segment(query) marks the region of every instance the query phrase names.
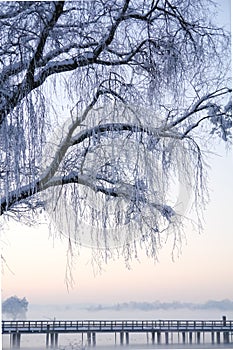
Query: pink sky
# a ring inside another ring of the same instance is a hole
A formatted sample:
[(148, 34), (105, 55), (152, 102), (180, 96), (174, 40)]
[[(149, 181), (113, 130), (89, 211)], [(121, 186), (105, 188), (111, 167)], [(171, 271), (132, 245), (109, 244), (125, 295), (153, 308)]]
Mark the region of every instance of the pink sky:
[(187, 227), (186, 236), (186, 241), (183, 240), (182, 255), (173, 262), (171, 255), (171, 241), (160, 251), (159, 262), (155, 264), (141, 253), (141, 262), (133, 261), (131, 270), (126, 269), (122, 260), (110, 261), (107, 265), (103, 265), (103, 272), (95, 276), (91, 263), (91, 250), (87, 248), (81, 248), (81, 255), (77, 258), (73, 268), (73, 276), (76, 283), (68, 293), (65, 282), (66, 256), (67, 242), (49, 237), (49, 230), (43, 225), (36, 228), (29, 228), (13, 222), (2, 237), (3, 243), (3, 254), (12, 272), (5, 266), (2, 278), (2, 298), (4, 299), (12, 295), (24, 296), (32, 303), (53, 303), (92, 302), (97, 303), (135, 300), (188, 301), (198, 302), (213, 299), (219, 300), (227, 298), (232, 299), (233, 293), (233, 279), (231, 278), (233, 267), (232, 249), (233, 245), (232, 224), (232, 205), (233, 191), (232, 182), (233, 168), (231, 156), (226, 157), (215, 157), (210, 178), (211, 201), (205, 214), (205, 229), (201, 235)]

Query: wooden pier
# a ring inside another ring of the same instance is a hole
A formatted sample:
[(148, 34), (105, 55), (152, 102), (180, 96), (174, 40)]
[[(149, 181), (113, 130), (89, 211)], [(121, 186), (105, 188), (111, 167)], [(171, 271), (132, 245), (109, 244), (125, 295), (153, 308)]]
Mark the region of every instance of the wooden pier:
[(218, 344), (222, 343), (227, 344), (232, 343), (233, 329), (233, 320), (226, 320), (225, 315), (221, 320), (83, 320), (85, 321), (77, 320), (64, 320), (44, 321), (40, 320), (36, 321), (2, 321), (2, 335), (10, 335), (10, 344), (11, 348), (19, 348), (22, 335), (27, 334), (45, 334), (45, 343), (47, 348), (58, 349), (58, 335), (64, 333), (80, 333), (83, 341), (85, 335), (88, 346), (96, 346), (96, 335), (100, 333), (115, 333), (115, 344), (117, 341), (117, 334), (119, 339), (119, 344), (129, 344), (130, 340), (129, 334), (135, 333), (145, 333), (148, 341), (148, 334), (150, 334), (150, 340), (152, 344), (162, 344), (169, 344), (169, 340), (176, 334), (183, 344), (190, 343), (195, 343), (200, 344), (201, 338), (204, 343), (205, 333), (209, 333), (212, 344)]

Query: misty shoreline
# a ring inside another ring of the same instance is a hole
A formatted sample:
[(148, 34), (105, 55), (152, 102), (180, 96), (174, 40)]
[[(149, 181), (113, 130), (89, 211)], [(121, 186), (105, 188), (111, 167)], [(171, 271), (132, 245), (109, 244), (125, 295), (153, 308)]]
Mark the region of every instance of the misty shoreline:
[(93, 311), (112, 310), (116, 311), (127, 310), (138, 310), (142, 311), (165, 310), (172, 310), (170, 309), (177, 310), (181, 309), (198, 310), (208, 310), (215, 309), (223, 311), (229, 310), (233, 310), (233, 301), (227, 299), (223, 299), (225, 300), (219, 301), (211, 300), (204, 303), (200, 303), (180, 302), (176, 301), (172, 302), (162, 302), (158, 301), (152, 302), (137, 302), (133, 301), (109, 305), (101, 304), (96, 305), (96, 304), (90, 306), (85, 309), (87, 310)]
[(195, 311), (202, 310), (211, 310), (228, 311), (233, 310), (233, 301), (227, 299), (218, 301), (216, 300), (210, 300), (206, 302), (202, 303), (182, 302), (178, 301), (168, 302), (159, 302), (161, 301), (148, 302), (142, 301), (144, 302), (133, 301), (118, 303), (110, 304), (98, 303), (87, 303), (55, 304), (30, 304), (31, 308), (32, 307), (38, 308), (47, 306), (49, 307), (53, 307), (59, 310), (63, 309), (67, 311), (71, 309), (79, 309), (79, 310), (95, 312), (102, 311), (131, 311), (136, 310), (140, 311), (169, 310), (181, 310), (183, 309)]

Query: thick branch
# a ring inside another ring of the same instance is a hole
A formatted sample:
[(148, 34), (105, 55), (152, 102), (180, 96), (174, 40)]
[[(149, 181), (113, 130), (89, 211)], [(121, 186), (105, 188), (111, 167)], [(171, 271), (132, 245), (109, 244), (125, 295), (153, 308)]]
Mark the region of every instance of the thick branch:
[(38, 63), (42, 56), (46, 41), (50, 32), (53, 28), (54, 26), (57, 22), (59, 18), (62, 13), (64, 5), (64, 1), (58, 1), (54, 3), (55, 7), (50, 19), (42, 31), (40, 37), (40, 39), (34, 54), (30, 62), (28, 69), (28, 71), (25, 77), (25, 85), (30, 83), (30, 86), (32, 82), (33, 84), (34, 77), (35, 67), (36, 69)]
[(124, 6), (123, 6), (122, 10), (119, 15), (115, 21), (112, 25), (109, 31), (107, 36), (101, 41), (99, 46), (94, 50), (94, 56), (97, 58), (100, 54), (106, 47), (110, 45), (114, 37), (116, 31), (118, 27), (123, 20), (124, 19), (124, 15), (126, 12), (128, 8), (130, 1), (131, 0), (125, 0)]
[(56, 153), (52, 162), (40, 179), (35, 183), (31, 183), (23, 187), (18, 191), (11, 191), (8, 196), (1, 199), (1, 214), (10, 209), (14, 205), (48, 188), (60, 185), (64, 185), (70, 183), (76, 183), (85, 185), (97, 192), (101, 192), (114, 197), (125, 196), (131, 195), (128, 187), (127, 191), (122, 188), (113, 188), (109, 189), (101, 186), (98, 186), (93, 183), (93, 179), (87, 177), (87, 176), (75, 173), (74, 172), (67, 176), (61, 177), (54, 177), (55, 174), (60, 164), (66, 153), (67, 149), (71, 146), (82, 142), (87, 138), (91, 137), (95, 134), (99, 134), (109, 132), (116, 132), (125, 131), (146, 133), (155, 137), (172, 137), (181, 139), (181, 135), (179, 136), (168, 132), (164, 133), (163, 130), (157, 129), (145, 128), (136, 125), (123, 123), (112, 123), (97, 126), (81, 132), (73, 138), (72, 135), (77, 126), (81, 124), (98, 99), (101, 94), (106, 93), (100, 90), (96, 94), (93, 100), (89, 105), (81, 116), (76, 118), (76, 119), (70, 126), (67, 135), (61, 144)]
[[(64, 1), (58, 1), (54, 3), (54, 10), (49, 21), (44, 27), (40, 35), (40, 39), (36, 49), (32, 58), (30, 62), (25, 76), (22, 82), (16, 86), (15, 86), (14, 90), (9, 97), (6, 97), (5, 106), (1, 105), (0, 108), (2, 112), (0, 114), (0, 126), (7, 114), (11, 112), (24, 97), (28, 95), (31, 91), (37, 87), (34, 81), (34, 73), (38, 63), (42, 56), (43, 50), (45, 46), (46, 41), (50, 32), (55, 25), (59, 18), (62, 13), (64, 5)], [(21, 66), (19, 63), (16, 68), (20, 71), (21, 70)], [(24, 62), (22, 65), (22, 67), (25, 67), (26, 63)]]
[[(123, 16), (127, 10), (130, 0), (126, 0), (122, 10), (116, 20), (112, 25), (107, 35), (104, 36), (99, 45), (95, 48), (93, 53), (85, 53), (75, 58), (68, 59), (58, 62), (48, 62), (47, 66), (34, 76), (35, 69), (40, 66), (40, 61), (45, 43), (50, 31), (55, 24), (62, 12), (64, 2), (57, 1), (56, 8), (47, 26), (41, 34), (41, 40), (40, 40), (33, 58), (30, 63), (27, 73), (22, 83), (15, 86), (14, 91), (10, 96), (6, 98), (4, 105), (1, 105), (0, 122), (0, 126), (8, 113), (10, 113), (20, 101), (32, 91), (42, 85), (48, 77), (55, 74), (73, 70), (79, 67), (87, 66), (94, 63), (100, 54), (112, 41), (116, 31), (121, 21), (123, 21)], [(21, 69), (20, 65), (16, 67), (18, 71)]]
[(167, 131), (165, 132), (162, 127), (158, 128), (146, 127), (138, 125), (127, 123), (109, 123), (105, 124), (99, 125), (89, 129), (82, 131), (75, 136), (71, 138), (70, 143), (71, 146), (78, 144), (82, 142), (86, 139), (95, 136), (93, 135), (98, 135), (103, 134), (107, 132), (114, 132), (118, 133), (122, 131), (129, 131), (132, 133), (136, 133), (138, 132), (145, 133), (151, 136), (158, 138), (172, 138), (179, 139), (182, 137), (177, 132), (175, 133), (169, 132)]

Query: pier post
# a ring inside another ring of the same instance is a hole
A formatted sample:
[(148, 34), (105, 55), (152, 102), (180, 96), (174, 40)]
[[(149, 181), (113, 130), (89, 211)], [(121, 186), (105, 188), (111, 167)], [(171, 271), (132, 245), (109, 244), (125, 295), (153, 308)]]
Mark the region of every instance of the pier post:
[(220, 332), (215, 333), (217, 334), (217, 344), (220, 344)]
[(161, 332), (157, 332), (157, 343), (160, 344), (161, 342)]
[(11, 333), (10, 338), (10, 347), (13, 348), (20, 348), (20, 344), (21, 334), (17, 332), (18, 333)]
[(189, 332), (189, 343), (192, 344), (192, 332)]
[(13, 346), (13, 334), (15, 333), (10, 333), (10, 348), (14, 347)]
[[(223, 339), (224, 343), (229, 343), (229, 332), (223, 332)], [(222, 317), (223, 323), (224, 328), (226, 325), (226, 316), (224, 316)]]
[(92, 334), (92, 340), (93, 346), (96, 346), (96, 334), (94, 331)]
[(54, 338), (55, 342), (55, 348), (58, 348), (58, 333), (56, 333), (54, 334), (55, 340)]
[(49, 346), (49, 333), (47, 333), (46, 336), (46, 348), (50, 347)]
[(54, 348), (54, 333), (50, 333), (50, 347), (53, 348)]
[(214, 343), (214, 332), (212, 330), (211, 335), (211, 341), (213, 345)]
[(20, 344), (21, 334), (20, 333), (16, 333), (16, 347), (19, 348), (20, 348)]
[(229, 342), (229, 337), (230, 339), (229, 334), (229, 332), (225, 332), (227, 331), (223, 332), (223, 342), (226, 344), (230, 343)]
[(50, 332), (49, 334), (50, 325), (47, 325), (46, 341), (46, 348), (50, 347), (49, 346), (49, 338)]
[(155, 340), (155, 332), (152, 332), (152, 343), (154, 346)]
[(182, 341), (184, 345), (185, 343), (185, 339), (186, 341), (185, 337), (186, 339), (185, 332), (182, 332)]
[(197, 344), (200, 344), (200, 332), (197, 332)]
[(165, 340), (166, 346), (169, 342), (169, 333), (167, 332), (165, 332)]
[(89, 347), (91, 344), (91, 333), (89, 332), (87, 332), (87, 341)]
[(123, 345), (124, 341), (124, 332), (120, 332), (120, 344)]
[(224, 343), (228, 344), (230, 342), (229, 337), (230, 339), (229, 335), (229, 332), (224, 332)]
[(129, 345), (129, 333), (127, 332), (125, 333), (126, 341), (126, 345)]
[(15, 348), (16, 346), (16, 333), (12, 333), (11, 336), (11, 344), (12, 348)]

